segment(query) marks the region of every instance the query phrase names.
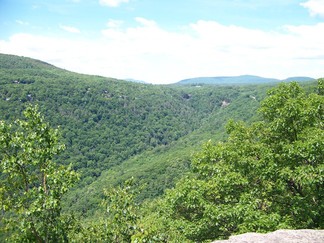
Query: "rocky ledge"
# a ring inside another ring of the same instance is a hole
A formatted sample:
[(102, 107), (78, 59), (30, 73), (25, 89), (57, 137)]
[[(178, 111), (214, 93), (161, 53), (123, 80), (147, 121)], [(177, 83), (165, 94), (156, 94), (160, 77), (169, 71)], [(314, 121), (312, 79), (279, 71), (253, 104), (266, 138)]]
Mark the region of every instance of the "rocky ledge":
[(317, 230), (303, 229), (301, 230), (279, 230), (269, 233), (265, 234), (257, 233), (247, 233), (239, 235), (232, 236), (227, 240), (217, 240), (212, 243), (278, 243), (276, 242), (285, 243), (324, 243), (324, 230)]

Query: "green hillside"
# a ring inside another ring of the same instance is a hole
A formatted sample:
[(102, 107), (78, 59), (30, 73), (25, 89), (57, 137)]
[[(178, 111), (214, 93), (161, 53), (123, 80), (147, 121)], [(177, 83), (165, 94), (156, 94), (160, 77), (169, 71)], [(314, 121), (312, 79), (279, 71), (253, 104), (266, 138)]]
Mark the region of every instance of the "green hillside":
[(118, 164), (132, 156), (160, 145), (166, 145), (198, 128), (204, 119), (214, 108), (216, 100), (205, 105), (204, 112), (198, 109), (195, 99), (189, 100), (182, 97), (186, 94), (182, 91), (165, 87), (133, 83), (124, 81), (101, 77), (82, 75), (58, 69), (40, 62), (26, 58), (20, 58), (12, 56), (2, 55), (0, 64), (1, 88), (1, 103), (0, 107), (1, 117), (7, 120), (19, 116), (21, 112), (28, 103), (37, 104), (53, 126), (61, 126), (63, 139), (68, 148), (66, 152), (60, 160), (67, 164), (73, 163), (74, 168), (82, 172), (84, 181), (89, 182), (100, 175), (102, 171)]
[[(323, 136), (323, 80), (312, 82), (282, 84), (277, 87), (275, 83), (252, 85), (155, 85), (124, 81), (110, 78), (73, 73), (34, 59), (0, 54), (0, 153), (1, 169), (0, 203), (3, 219), (0, 223), (0, 240), (25, 241), (46, 239), (50, 242), (72, 241), (77, 242), (157, 242), (197, 242), (227, 237), (232, 234), (253, 231), (265, 232), (283, 227), (294, 228), (302, 227), (319, 228), (323, 226), (320, 202), (323, 196), (322, 186)], [(49, 127), (58, 127), (59, 134)], [(61, 142), (67, 146), (61, 154), (62, 148)]]
[[(83, 75), (56, 68), (46, 63), (28, 58), (6, 55), (0, 55), (0, 83), (1, 87), (0, 98), (0, 109), (1, 119), (11, 120), (21, 115), (21, 111), (30, 103), (39, 105), (41, 110), (52, 126), (59, 126), (62, 133), (62, 139), (68, 149), (56, 159), (61, 163), (72, 164), (74, 169), (81, 173), (82, 179), (78, 186), (81, 195), (74, 206), (81, 206), (85, 212), (90, 207), (83, 201), (94, 200), (97, 204), (97, 199), (82, 192), (96, 185), (107, 185), (100, 180), (118, 183), (135, 174), (145, 182), (149, 187), (143, 197), (153, 197), (161, 194), (165, 188), (171, 187), (179, 176), (188, 169), (190, 155), (200, 147), (201, 143), (215, 136), (218, 138), (222, 137), (222, 128), (228, 119), (232, 117), (247, 119), (254, 115), (258, 102), (264, 94), (266, 87), (261, 87), (258, 92), (254, 87), (246, 87), (242, 88), (237, 86), (219, 87), (215, 86), (191, 87), (162, 86), (136, 83), (96, 76)], [(113, 170), (106, 173), (101, 177), (102, 171)], [(103, 190), (95, 190), (95, 194), (100, 194)], [(94, 185), (89, 185), (100, 178)]]
[(53, 127), (60, 127), (62, 142), (66, 144), (66, 150), (55, 159), (64, 165), (72, 164), (73, 169), (81, 173), (81, 180), (74, 190), (66, 197), (66, 207), (86, 216), (95, 209), (102, 196), (103, 188), (120, 183), (133, 176), (138, 179), (140, 184), (145, 184), (146, 188), (140, 196), (141, 199), (152, 198), (162, 194), (165, 189), (174, 186), (175, 182), (189, 169), (191, 155), (198, 151), (203, 143), (210, 139), (217, 140), (224, 138), (224, 126), (230, 118), (249, 121), (258, 117), (256, 111), (269, 86), (216, 86), (204, 85), (200, 87), (187, 86), (143, 84), (103, 77), (78, 74), (64, 70), (34, 59), (0, 54), (0, 119), (13, 120), (21, 115), (27, 104), (38, 104), (42, 113)]
[[(67, 208), (72, 209), (76, 212), (85, 212), (94, 208), (102, 197), (103, 188), (109, 185), (116, 185), (121, 183), (132, 177), (136, 178), (139, 184), (145, 184), (145, 188), (139, 196), (140, 200), (147, 198), (153, 198), (162, 194), (166, 188), (174, 187), (174, 183), (184, 176), (189, 169), (192, 156), (201, 149), (202, 145), (209, 140), (217, 141), (225, 139), (226, 136), (224, 126), (230, 119), (239, 119), (247, 121), (251, 121), (258, 118), (256, 111), (260, 101), (263, 97), (268, 86), (256, 87), (252, 86), (248, 88), (228, 87), (221, 91), (236, 90), (236, 96), (227, 100), (230, 104), (227, 107), (217, 106), (202, 123), (200, 127), (168, 145), (162, 145), (150, 150), (144, 152), (131, 158), (103, 173), (96, 181), (89, 185), (75, 190), (70, 194), (66, 204)], [(202, 98), (211, 91), (211, 87), (206, 87), (206, 89), (200, 89), (198, 94)], [(219, 88), (215, 88), (215, 92), (220, 92)]]

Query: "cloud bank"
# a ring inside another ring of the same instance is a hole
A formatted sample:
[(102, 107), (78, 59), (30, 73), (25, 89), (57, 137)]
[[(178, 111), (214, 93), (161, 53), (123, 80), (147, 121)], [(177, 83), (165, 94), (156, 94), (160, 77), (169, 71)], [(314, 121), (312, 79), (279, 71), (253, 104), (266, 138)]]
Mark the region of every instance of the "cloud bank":
[(175, 82), (186, 78), (204, 76), (232, 75), (251, 74), (277, 78), (285, 78), (289, 76), (308, 75), (316, 78), (321, 77), (324, 64), (324, 46), (321, 39), (318, 35), (324, 32), (324, 22), (315, 25), (285, 26), (276, 31), (267, 31), (247, 28), (235, 25), (224, 25), (214, 21), (200, 20), (194, 23), (179, 27), (180, 31), (176, 32), (169, 31), (161, 27), (153, 20), (137, 17), (134, 21), (134, 27), (123, 27), (124, 23), (119, 20), (109, 20), (99, 39), (81, 39), (74, 40), (22, 33), (12, 35), (9, 40), (0, 40), (0, 52), (27, 56), (43, 60), (72, 71), (118, 78), (131, 78), (156, 83), (166, 83)]
[(122, 3), (127, 3), (130, 1), (128, 0), (99, 0), (100, 5), (111, 7), (117, 7)]
[(302, 6), (308, 9), (312, 17), (313, 16), (319, 16), (324, 17), (324, 0), (310, 0), (303, 3), (301, 3), (301, 7)]

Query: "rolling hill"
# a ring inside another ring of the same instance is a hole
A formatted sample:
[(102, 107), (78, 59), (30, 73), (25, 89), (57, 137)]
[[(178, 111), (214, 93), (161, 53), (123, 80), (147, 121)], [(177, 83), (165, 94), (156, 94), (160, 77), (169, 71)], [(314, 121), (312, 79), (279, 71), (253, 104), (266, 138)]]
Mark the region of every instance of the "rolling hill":
[[(248, 122), (258, 119), (257, 109), (267, 90), (275, 80), (266, 79), (263, 84), (242, 86), (236, 85), (203, 85), (199, 87), (188, 85), (155, 85), (131, 82), (104, 77), (79, 74), (60, 69), (44, 62), (24, 57), (0, 54), (0, 120), (10, 121), (21, 117), (21, 113), (28, 104), (37, 104), (48, 122), (54, 127), (60, 126), (62, 142), (66, 143), (66, 150), (56, 158), (58, 163), (71, 164), (75, 170), (81, 173), (81, 181), (65, 198), (65, 209), (86, 217), (94, 214), (101, 200), (103, 188), (116, 185), (133, 176), (139, 184), (145, 185), (145, 189), (139, 196), (138, 200), (157, 197), (163, 193), (166, 188), (172, 187), (189, 169), (191, 155), (200, 150), (202, 144), (209, 140), (218, 141), (226, 138), (224, 126), (229, 119), (240, 119)], [(245, 76), (240, 78), (242, 84), (248, 79), (257, 81), (259, 77)], [(221, 84), (229, 84), (228, 80), (235, 80), (223, 77)]]
[(277, 82), (304, 81), (310, 81), (315, 79), (308, 77), (292, 77), (282, 80), (277, 79), (273, 78), (266, 78), (257, 76), (249, 75), (242, 75), (240, 76), (231, 76), (209, 77), (200, 77), (187, 79), (179, 81), (177, 84), (212, 84), (221, 85), (246, 84), (257, 84), (272, 83)]

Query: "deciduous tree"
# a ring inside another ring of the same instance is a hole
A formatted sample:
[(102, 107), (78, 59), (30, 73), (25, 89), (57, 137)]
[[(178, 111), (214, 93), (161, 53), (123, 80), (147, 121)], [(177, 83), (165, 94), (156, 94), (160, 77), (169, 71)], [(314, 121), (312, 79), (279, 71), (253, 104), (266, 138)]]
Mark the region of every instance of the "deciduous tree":
[(58, 138), (58, 129), (53, 129), (45, 122), (43, 117), (38, 111), (37, 107), (29, 106), (24, 112), (25, 120), (17, 120), (11, 124), (0, 121), (0, 190), (0, 207), (3, 213), (2, 222), (2, 230), (10, 230), (11, 241), (42, 242), (63, 242), (68, 241), (68, 232), (73, 223), (73, 218), (61, 214), (61, 198), (78, 179), (78, 175), (69, 167), (60, 166), (53, 161), (54, 156), (64, 149), (64, 145), (59, 143)]
[(323, 128), (324, 108), (324, 97), (320, 87), (323, 83), (319, 82), (318, 93), (306, 94), (297, 83), (281, 84), (268, 92), (268, 97), (262, 102), (260, 110), (262, 121), (247, 125), (242, 122), (230, 122), (227, 126), (229, 137), (227, 141), (214, 145), (210, 142), (205, 145), (201, 153), (196, 155), (192, 163), (194, 176), (182, 179), (175, 188), (167, 193), (166, 202), (171, 209), (170, 216), (174, 226), (189, 239), (196, 241), (219, 238), (225, 238), (232, 234), (251, 231), (266, 232), (281, 228), (324, 228), (324, 207), (323, 203), (324, 195), (324, 132)]

